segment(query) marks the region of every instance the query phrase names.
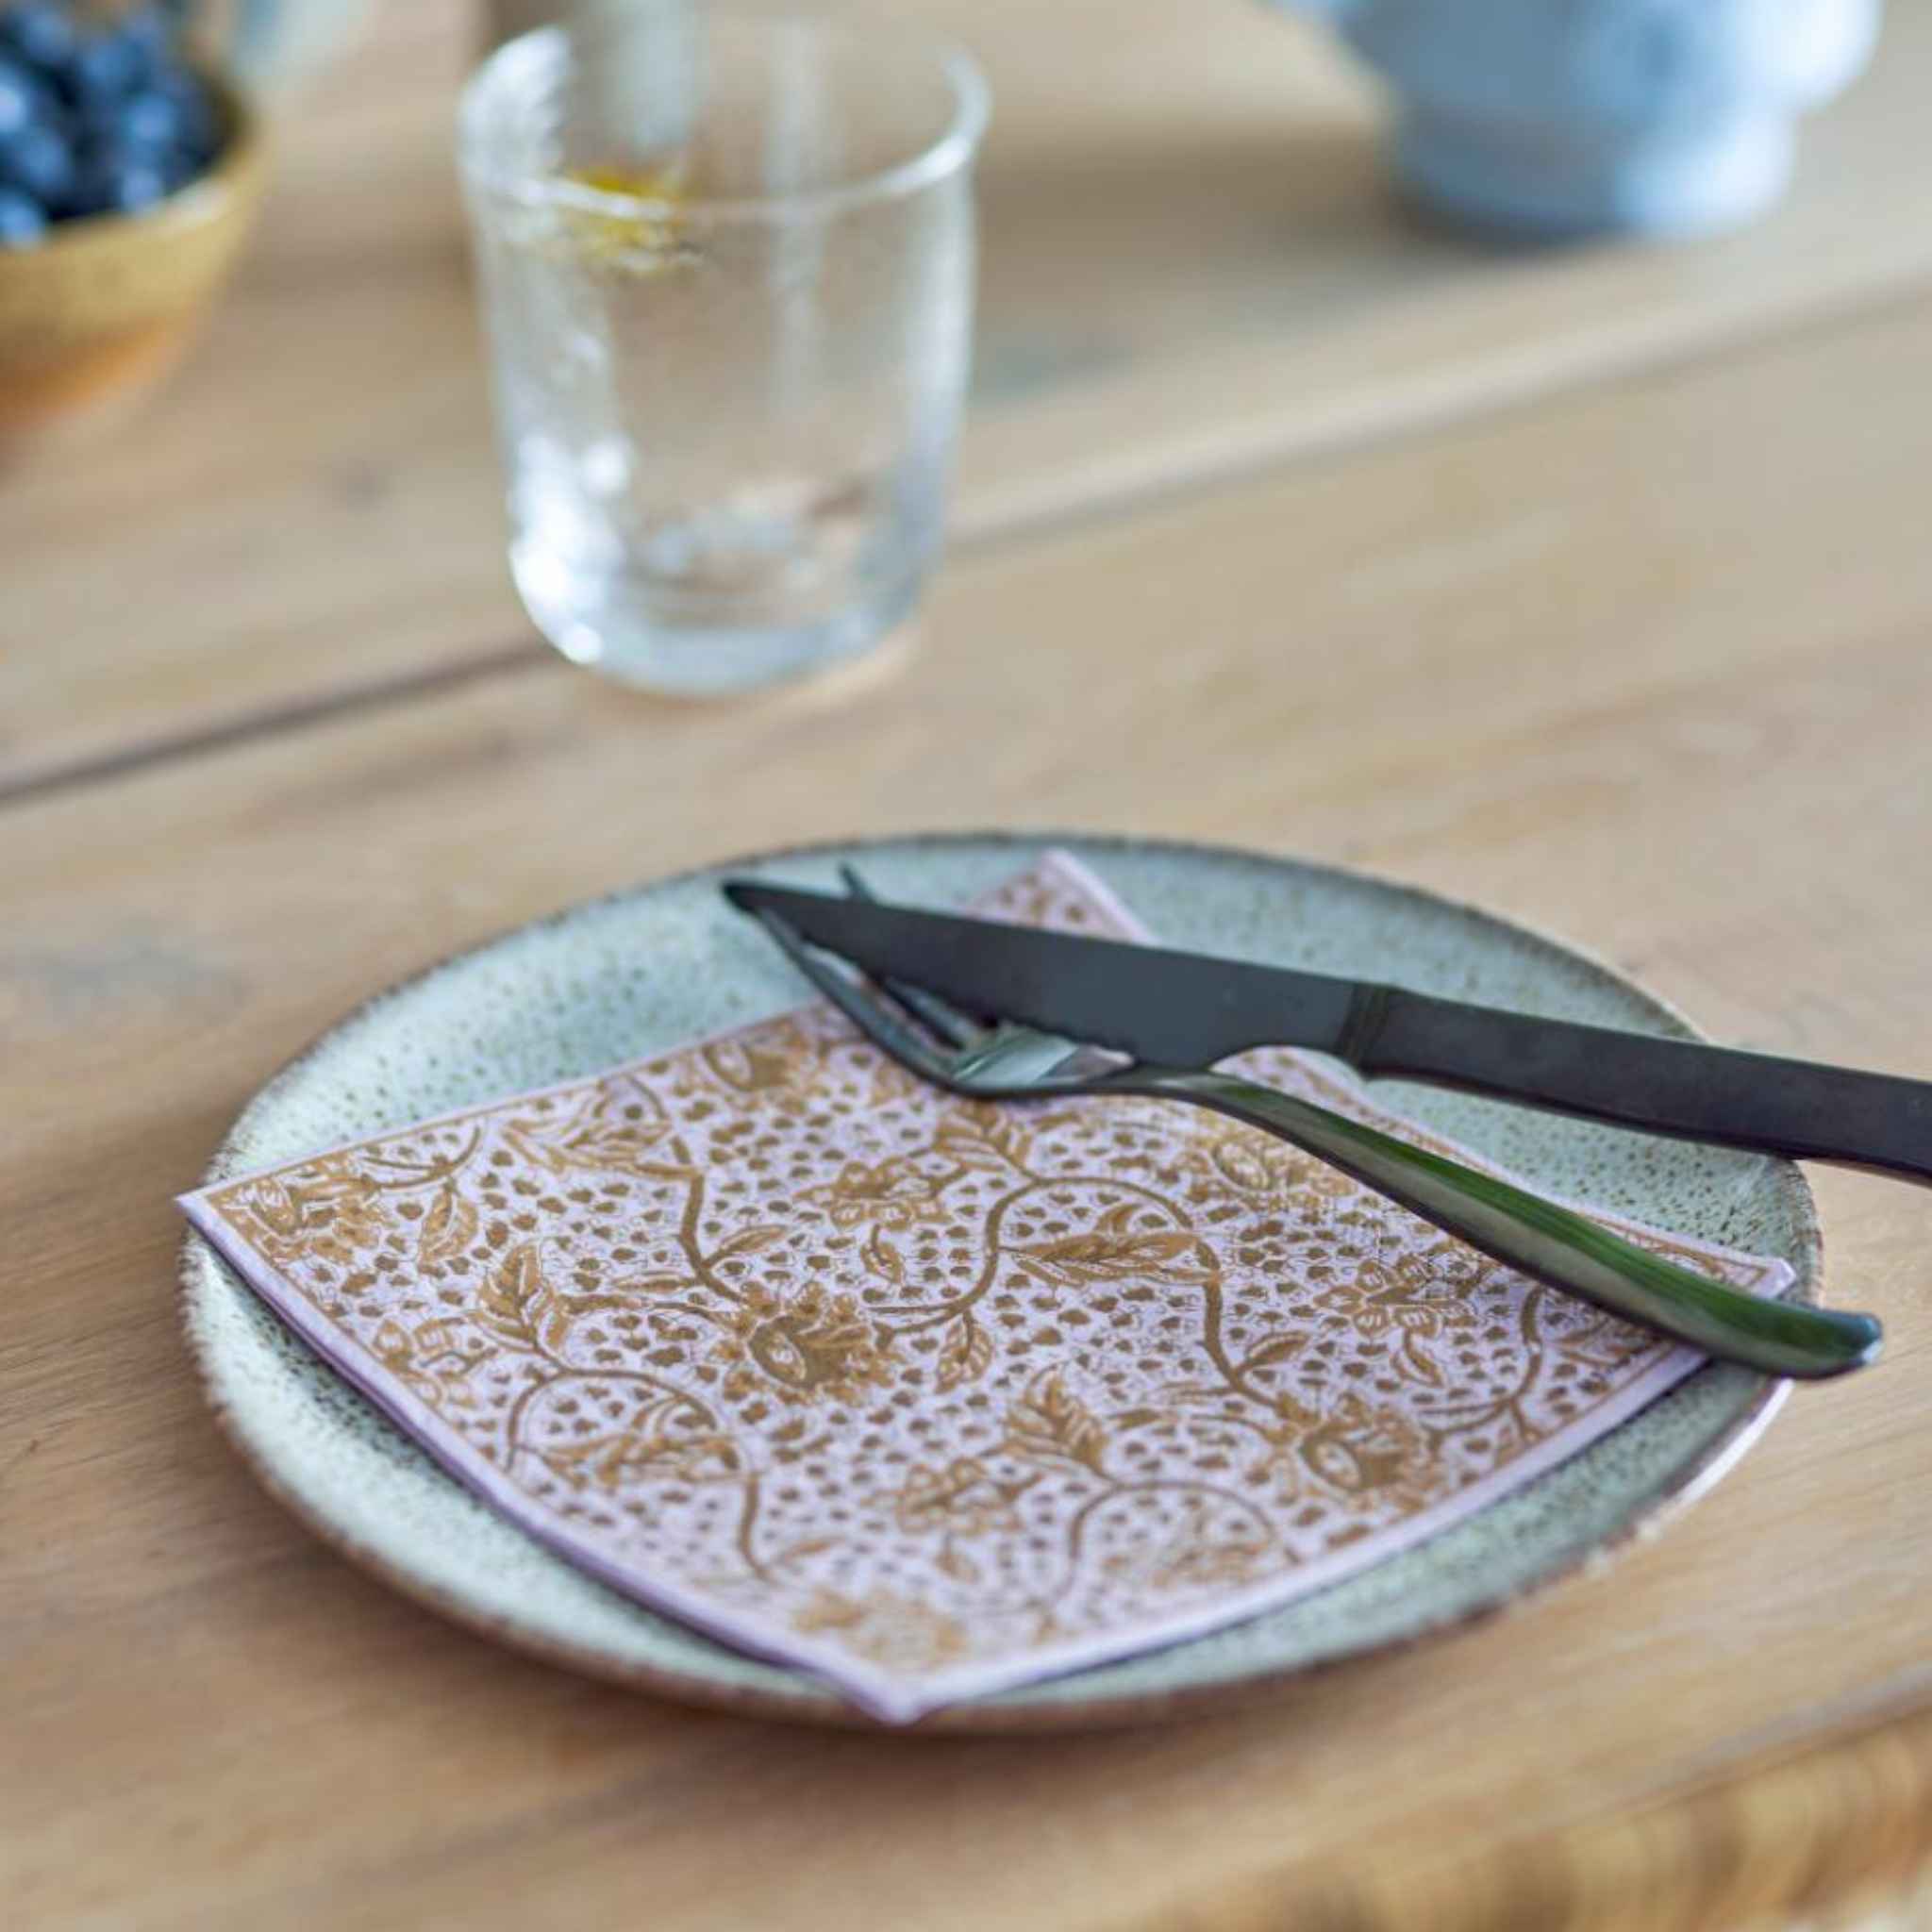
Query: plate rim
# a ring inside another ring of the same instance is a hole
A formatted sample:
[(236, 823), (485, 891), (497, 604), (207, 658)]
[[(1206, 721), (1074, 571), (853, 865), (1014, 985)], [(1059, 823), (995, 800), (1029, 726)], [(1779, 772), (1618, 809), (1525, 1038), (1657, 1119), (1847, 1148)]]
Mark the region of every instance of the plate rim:
[[(203, 1398), (219, 1432), (264, 1491), (322, 1543), (388, 1588), (481, 1638), (572, 1673), (697, 1707), (816, 1727), (908, 1735), (1045, 1733), (1110, 1729), (1281, 1701), (1312, 1678), (1479, 1627), (1582, 1577), (1666, 1526), (1710, 1491), (1757, 1441), (1790, 1394), (1790, 1381), (1764, 1375), (1734, 1418), (1664, 1474), (1610, 1532), (1560, 1556), (1531, 1580), (1438, 1614), (1399, 1636), (1379, 1638), (1318, 1657), (1240, 1671), (1201, 1683), (1074, 1699), (1055, 1698), (1049, 1678), (1024, 1703), (1006, 1693), (940, 1707), (909, 1724), (884, 1723), (795, 1671), (795, 1685), (742, 1684), (639, 1659), (528, 1628), (398, 1564), (345, 1529), (287, 1480), (245, 1431), (225, 1394), (215, 1348), (197, 1315), (204, 1297), (221, 1279), (249, 1294), (245, 1280), (192, 1227), (178, 1253), (176, 1307)], [(1224, 842), (1076, 829), (950, 828), (814, 840), (720, 858), (579, 900), (500, 929), (375, 991), (311, 1035), (255, 1090), (229, 1124), (196, 1186), (224, 1181), (237, 1143), (252, 1122), (346, 1029), (367, 1020), (376, 1008), (525, 935), (737, 869), (860, 855), (869, 849), (1001, 847), (1028, 855), (1055, 848), (1152, 852), (1170, 858), (1241, 862), (1335, 877), (1529, 941), (1566, 959), (1640, 1006), (1668, 1033), (1696, 1041), (1707, 1038), (1675, 1004), (1617, 969), (1590, 948), (1471, 901), (1358, 866)], [(1814, 1194), (1797, 1164), (1776, 1160), (1770, 1181), (1801, 1235), (1790, 1299), (1816, 1305), (1823, 1297), (1825, 1256)]]

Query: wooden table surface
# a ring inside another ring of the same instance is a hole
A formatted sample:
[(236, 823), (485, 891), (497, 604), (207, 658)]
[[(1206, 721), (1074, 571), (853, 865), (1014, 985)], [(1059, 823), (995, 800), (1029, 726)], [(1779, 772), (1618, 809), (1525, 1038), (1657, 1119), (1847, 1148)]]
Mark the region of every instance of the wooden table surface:
[(1727, 1040), (1932, 1075), (1924, 958), (1932, 934), (1932, 131), (1920, 106), (1932, 5), (1898, 0), (1874, 75), (1812, 130), (1792, 206), (1752, 234), (1707, 249), (1496, 255), (1407, 223), (1377, 185), (1370, 97), (1319, 40), (1250, 8), (1074, 0), (1045, 10), (928, 0), (985, 48), (1002, 109), (988, 164), (984, 348), (953, 553), (911, 650), (839, 684), (711, 709), (654, 704), (600, 686), (536, 643), (509, 596), (446, 137), (469, 23), (442, 0), (409, 0), (288, 125), (279, 191), (235, 291), (177, 386), (119, 443), (0, 485), (0, 1924), (204, 1928), (592, 1925), (1116, 1928), (1755, 1928), (1904, 1880), (1932, 1850), (1932, 1448), (1926, 1197), (1868, 1177), (1818, 1174), (1834, 1292), (1885, 1317), (1886, 1363), (1848, 1384), (1802, 1391), (1735, 1476), (1664, 1536), (1506, 1621), (1324, 1674), (1250, 1711), (1170, 1728), (1026, 1742), (824, 1735), (687, 1711), (577, 1680), (446, 1626), (326, 1553), (260, 1493), (206, 1417), (175, 1324), (174, 1212), (237, 1108), (277, 1064), (375, 987), (533, 915), (658, 873), (780, 841), (937, 825), (1058, 824), (1211, 838), (1372, 866), (1563, 932), (1637, 974)]

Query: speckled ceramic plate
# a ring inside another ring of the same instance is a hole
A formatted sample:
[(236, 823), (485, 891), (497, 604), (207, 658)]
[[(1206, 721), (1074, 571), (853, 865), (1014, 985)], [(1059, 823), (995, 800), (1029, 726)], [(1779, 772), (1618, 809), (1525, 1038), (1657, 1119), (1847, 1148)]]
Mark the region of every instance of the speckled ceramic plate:
[[(797, 1003), (800, 986), (761, 936), (726, 908), (708, 870), (595, 903), (513, 933), (381, 996), (321, 1039), (254, 1098), (219, 1153), (210, 1181), (521, 1089), (563, 1081)], [(217, 1414), (266, 1484), (343, 1553), (455, 1619), (571, 1667), (687, 1700), (827, 1724), (865, 1720), (806, 1675), (737, 1655), (604, 1589), (485, 1508), (293, 1339), (198, 1236), (184, 1254), (185, 1320)], [(1714, 1364), (1550, 1473), (1465, 1523), (1350, 1580), (1256, 1620), (1184, 1645), (940, 1712), (930, 1729), (1061, 1727), (1134, 1721), (1255, 1694), (1255, 1687), (1343, 1657), (1413, 1641), (1511, 1602), (1620, 1543), (1714, 1481), (1768, 1422), (1784, 1385)], [(772, 856), (752, 868), (798, 882), (832, 884), (838, 860), (854, 857), (885, 893), (934, 904), (971, 898), (1052, 842), (1079, 854), (1155, 931), (1177, 944), (1400, 982), (1445, 994), (1651, 1031), (1686, 1034), (1686, 1023), (1650, 995), (1577, 953), (1469, 908), (1340, 871), (1236, 852), (1137, 841), (966, 836), (886, 841)], [(1389, 1102), (1565, 1195), (1794, 1264), (1799, 1297), (1817, 1298), (1821, 1247), (1809, 1192), (1794, 1167), (1757, 1157), (1658, 1141), (1390, 1082)]]

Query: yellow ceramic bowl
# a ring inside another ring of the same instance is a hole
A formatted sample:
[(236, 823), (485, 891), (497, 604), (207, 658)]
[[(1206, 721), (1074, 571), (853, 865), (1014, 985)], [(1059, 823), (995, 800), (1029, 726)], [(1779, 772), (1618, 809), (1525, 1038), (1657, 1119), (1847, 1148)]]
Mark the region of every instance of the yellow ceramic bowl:
[(55, 431), (104, 417), (158, 381), (180, 354), (226, 274), (259, 200), (265, 172), (258, 117), (232, 86), (211, 81), (226, 121), (225, 145), (214, 168), (159, 204), (134, 214), (108, 214), (56, 224), (37, 246), (0, 252), (0, 449), (12, 450)]

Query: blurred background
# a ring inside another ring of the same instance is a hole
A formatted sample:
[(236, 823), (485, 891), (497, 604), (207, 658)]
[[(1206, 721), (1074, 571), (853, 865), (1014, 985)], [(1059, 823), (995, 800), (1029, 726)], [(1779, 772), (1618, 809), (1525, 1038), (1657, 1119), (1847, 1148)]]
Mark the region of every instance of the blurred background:
[[(1162, 0), (1057, 0), (1049, 6), (922, 0), (889, 11), (962, 39), (981, 59), (996, 104), (982, 163), (979, 311), (969, 415), (950, 531), (955, 553), (1054, 517), (1146, 497), (1262, 461), (1350, 446), (1764, 332), (1913, 283), (1932, 247), (1921, 97), (1932, 8), (1908, 0), (1891, 8), (1881, 55), (1843, 104), (1804, 128), (1795, 180), (1776, 209), (1710, 239), (1650, 246), (1624, 235), (1566, 245), (1432, 210), (1391, 175), (1388, 136), (1402, 90), (1319, 18), (1238, 0), (1179, 8)], [(311, 705), (516, 657), (534, 643), (509, 590), (475, 296), (455, 176), (452, 126), (459, 83), (501, 25), (519, 25), (474, 0), (257, 0), (210, 8), (199, 25), (262, 104), (272, 158), (235, 275), (193, 330), (181, 371), (131, 422), (56, 458), (14, 454), (0, 497), (10, 575), (0, 670), (6, 784), (80, 768), (118, 745), (213, 730), (260, 706)], [(11, 275), (29, 280), (26, 256), (0, 259), (0, 317)], [(142, 611), (143, 648), (132, 652), (118, 613)]]

